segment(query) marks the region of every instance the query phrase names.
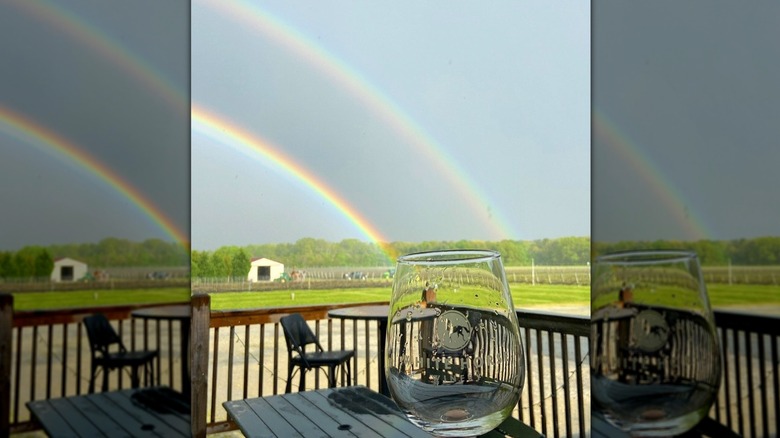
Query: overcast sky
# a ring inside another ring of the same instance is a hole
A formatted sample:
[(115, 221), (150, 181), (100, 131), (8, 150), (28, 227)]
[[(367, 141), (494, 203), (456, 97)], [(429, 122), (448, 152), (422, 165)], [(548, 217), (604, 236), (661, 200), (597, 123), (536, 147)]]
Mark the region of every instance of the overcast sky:
[[(170, 241), (189, 234), (189, 109), (187, 99), (189, 79), (189, 2), (155, 1), (112, 2), (73, 0), (52, 2), (19, 0), (0, 2), (0, 178), (0, 250), (14, 250), (26, 245), (96, 242), (109, 236), (141, 241), (150, 237)], [(82, 160), (72, 160), (73, 153), (81, 154)], [(140, 197), (131, 199), (134, 190)]]
[[(192, 248), (209, 250), (224, 245), (289, 242), (308, 236), (329, 240), (382, 238), (389, 241), (538, 239), (590, 235), (590, 10), (588, 2), (515, 2), (461, 3), (404, 1), (391, 3), (270, 1), (238, 2), (230, 9), (223, 2), (195, 1), (192, 8), (192, 102), (193, 106), (192, 161)], [(244, 141), (235, 139), (235, 127), (244, 131)], [(288, 159), (295, 170), (279, 163)]]
[(755, 2), (748, 5), (728, 1), (632, 2), (595, 0), (593, 4), (593, 107), (594, 129), (593, 156), (593, 239), (600, 241), (670, 239), (730, 239), (780, 235), (780, 170), (780, 146), (780, 4), (773, 2)]

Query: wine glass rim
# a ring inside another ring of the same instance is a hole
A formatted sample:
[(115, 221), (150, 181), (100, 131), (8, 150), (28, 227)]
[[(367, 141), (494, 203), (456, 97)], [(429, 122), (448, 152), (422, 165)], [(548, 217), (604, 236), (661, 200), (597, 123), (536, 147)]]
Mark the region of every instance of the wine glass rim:
[(610, 253), (596, 257), (595, 263), (614, 263), (618, 264), (629, 263), (635, 263), (639, 264), (643, 263), (676, 262), (687, 260), (697, 260), (697, 255), (694, 251), (674, 249), (656, 249), (652, 250), (629, 250)]
[(418, 252), (407, 254), (399, 257), (397, 261), (401, 263), (414, 265), (419, 264), (447, 264), (467, 262), (473, 263), (477, 263), (500, 259), (500, 253), (494, 250), (472, 249), (456, 249), (454, 250), (438, 250)]

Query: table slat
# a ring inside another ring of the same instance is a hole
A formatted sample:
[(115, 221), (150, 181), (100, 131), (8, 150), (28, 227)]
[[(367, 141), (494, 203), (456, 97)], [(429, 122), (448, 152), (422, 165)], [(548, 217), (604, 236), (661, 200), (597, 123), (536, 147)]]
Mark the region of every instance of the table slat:
[(379, 394), (362, 387), (352, 387), (339, 390), (321, 390), (322, 395), (338, 404), (339, 411), (347, 410), (356, 420), (364, 422), (382, 436), (397, 436), (402, 435), (412, 437), (429, 437), (430, 435), (410, 422), (406, 415), (389, 399)]
[[(290, 422), (277, 412), (269, 403), (267, 399), (261, 398), (247, 399), (247, 404), (252, 410), (267, 426), (275, 436), (296, 437), (303, 436), (291, 426)], [(247, 437), (254, 437), (251, 430), (246, 431), (242, 430)], [(301, 418), (292, 418), (289, 420), (300, 423), (304, 420)]]
[[(252, 408), (248, 404), (246, 400), (225, 401), (223, 405), (230, 415), (232, 419), (244, 433), (249, 438), (255, 437), (260, 438), (273, 437), (275, 436), (271, 430)], [(251, 433), (245, 431), (251, 431)]]
[(120, 414), (123, 419), (119, 422), (123, 425), (131, 425), (130, 432), (134, 434), (143, 431), (147, 432), (151, 436), (171, 437), (172, 436), (190, 436), (189, 423), (186, 424), (186, 428), (177, 427), (173, 427), (161, 418), (169, 414), (159, 414), (147, 408), (140, 407), (131, 400), (131, 395), (132, 391), (123, 391), (119, 392), (112, 392), (100, 393), (117, 405), (120, 409)]
[[(74, 437), (91, 436), (120, 437), (153, 436), (165, 437), (176, 436), (190, 437), (190, 416), (167, 408), (177, 401), (168, 397), (176, 394), (166, 388), (152, 388), (150, 389), (134, 389), (28, 402), (27, 405), (36, 420), (50, 437)], [(148, 406), (135, 402), (132, 398), (133, 394), (150, 391), (159, 406)]]
[(106, 415), (101, 409), (91, 398), (85, 397), (73, 397), (63, 399), (51, 400), (52, 405), (59, 403), (66, 404), (71, 406), (77, 411), (67, 414), (71, 418), (76, 418), (83, 417), (82, 423), (88, 421), (91, 426), (100, 432), (91, 432), (84, 430), (79, 430), (79, 436), (131, 437), (131, 434), (117, 423), (116, 417), (110, 415)]
[(304, 436), (321, 436), (324, 434), (331, 436), (346, 433), (338, 427), (342, 424), (334, 419), (326, 409), (321, 397), (316, 397), (314, 401), (303, 396), (304, 392), (300, 392), (281, 397), (273, 398), (268, 400), (269, 404), (284, 416), (290, 415), (290, 423)]

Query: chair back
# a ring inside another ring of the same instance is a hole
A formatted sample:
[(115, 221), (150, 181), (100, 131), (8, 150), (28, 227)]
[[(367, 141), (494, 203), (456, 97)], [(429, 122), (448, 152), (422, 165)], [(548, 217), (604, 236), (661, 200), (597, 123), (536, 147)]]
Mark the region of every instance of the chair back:
[(110, 346), (116, 343), (119, 347), (120, 351), (125, 351), (124, 345), (106, 317), (100, 313), (84, 318), (83, 323), (86, 329), (89, 340), (92, 353), (100, 352), (104, 356), (108, 355)]
[(300, 313), (295, 313), (281, 318), (280, 321), (283, 329), (288, 350), (288, 354), (291, 358), (293, 352), (297, 352), (305, 363), (305, 349), (307, 345), (312, 344), (316, 345), (318, 351), (323, 351), (319, 343), (317, 338)]

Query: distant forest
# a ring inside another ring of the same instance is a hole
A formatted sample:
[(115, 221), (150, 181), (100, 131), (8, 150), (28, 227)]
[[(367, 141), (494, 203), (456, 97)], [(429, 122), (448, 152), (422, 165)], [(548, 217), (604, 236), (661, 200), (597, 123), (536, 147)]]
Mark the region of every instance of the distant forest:
[(655, 241), (626, 241), (614, 243), (592, 242), (594, 255), (627, 250), (642, 249), (680, 249), (696, 251), (702, 265), (707, 266), (725, 266), (729, 264), (743, 266), (780, 265), (780, 237), (761, 237), (757, 238), (729, 240), (701, 240), (692, 242), (686, 241), (659, 240)]
[(291, 269), (321, 267), (363, 267), (392, 266), (395, 262), (388, 254), (399, 255), (430, 250), (451, 249), (492, 249), (500, 252), (505, 266), (556, 265), (584, 265), (588, 262), (590, 254), (590, 241), (588, 237), (566, 237), (556, 239), (545, 239), (533, 241), (514, 241), (506, 240), (497, 242), (479, 241), (429, 241), (417, 243), (397, 242), (386, 244), (382, 247), (374, 243), (363, 242), (356, 239), (346, 239), (336, 243), (320, 239), (304, 238), (294, 243), (253, 245), (243, 247), (233, 246), (222, 247), (214, 251), (193, 251), (191, 265), (192, 278), (245, 277), (249, 260), (256, 257), (263, 257), (280, 262)]
[(399, 255), (430, 250), (449, 249), (492, 249), (500, 252), (505, 265), (512, 266), (531, 265), (532, 261), (539, 265), (583, 265), (589, 260), (590, 242), (589, 237), (565, 237), (554, 239), (545, 239), (533, 241), (521, 241), (505, 240), (496, 242), (467, 240), (453, 241), (428, 241), (415, 243), (405, 242), (394, 242), (385, 244), (383, 248), (374, 243), (368, 243), (353, 239), (347, 239), (337, 243), (311, 238), (305, 238), (291, 244), (248, 245), (242, 248), (252, 257), (265, 257), (283, 262), (285, 265), (305, 267), (349, 266), (382, 266), (396, 263), (388, 258), (388, 254)]
[(189, 254), (187, 249), (176, 243), (153, 239), (137, 242), (116, 238), (106, 238), (97, 243), (87, 243), (41, 246), (26, 246), (17, 251), (0, 251), (0, 278), (50, 277), (54, 260), (61, 257), (68, 257), (85, 263), (91, 268), (126, 267), (176, 267), (189, 265)]
[(43, 246), (28, 246), (16, 251), (0, 251), (0, 278), (27, 277), (46, 277), (50, 275), (54, 258), (69, 257), (82, 261), (95, 268), (123, 267), (170, 267), (191, 265), (193, 276), (229, 276), (233, 270), (241, 272), (253, 257), (264, 257), (281, 262), (290, 267), (359, 267), (390, 266), (394, 263), (387, 254), (397, 255), (436, 249), (462, 249), (466, 248), (493, 249), (500, 252), (506, 266), (529, 266), (533, 263), (542, 266), (558, 266), (585, 265), (591, 258), (591, 249), (594, 255), (630, 249), (683, 249), (696, 251), (704, 266), (725, 266), (729, 264), (745, 266), (780, 265), (780, 237), (767, 237), (731, 240), (672, 241), (668, 240), (619, 242), (615, 243), (594, 242), (592, 246), (589, 237), (565, 237), (530, 241), (429, 241), (417, 243), (395, 242), (387, 244), (382, 248), (376, 244), (350, 239), (334, 242), (311, 238), (303, 238), (294, 243), (286, 243), (223, 247), (213, 251), (192, 251), (191, 256), (180, 244), (154, 239), (137, 242), (115, 238), (104, 239), (97, 243), (89, 243)]

